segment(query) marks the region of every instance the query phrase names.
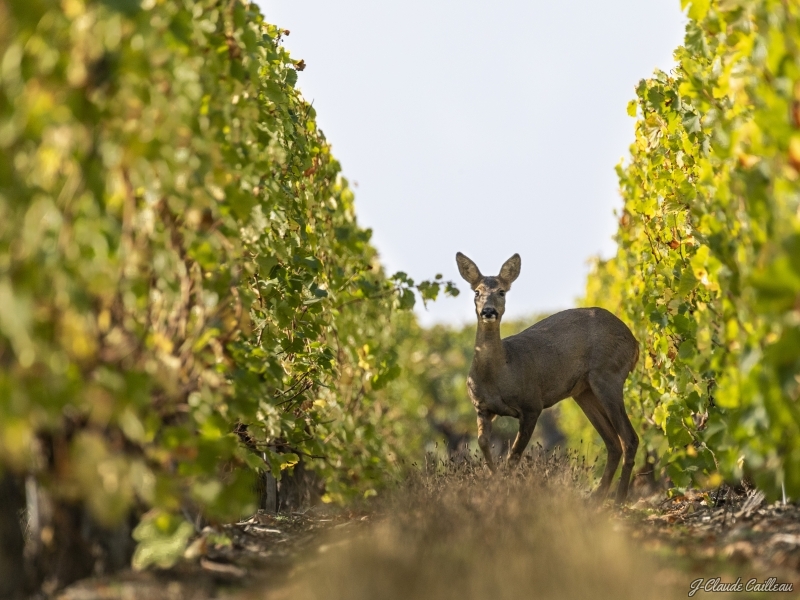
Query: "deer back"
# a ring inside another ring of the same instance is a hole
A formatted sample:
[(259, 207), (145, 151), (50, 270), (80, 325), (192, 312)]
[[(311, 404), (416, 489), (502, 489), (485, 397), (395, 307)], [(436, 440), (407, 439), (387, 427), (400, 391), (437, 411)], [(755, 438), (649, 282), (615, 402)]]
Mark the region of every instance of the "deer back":
[(585, 387), (589, 373), (593, 372), (602, 376), (623, 381), (633, 368), (638, 357), (638, 344), (627, 326), (613, 314), (602, 308), (582, 308), (566, 310), (555, 314), (537, 323), (520, 333), (502, 340), (506, 362), (505, 377), (512, 379), (507, 386), (536, 391), (546, 407), (564, 398), (578, 394)]

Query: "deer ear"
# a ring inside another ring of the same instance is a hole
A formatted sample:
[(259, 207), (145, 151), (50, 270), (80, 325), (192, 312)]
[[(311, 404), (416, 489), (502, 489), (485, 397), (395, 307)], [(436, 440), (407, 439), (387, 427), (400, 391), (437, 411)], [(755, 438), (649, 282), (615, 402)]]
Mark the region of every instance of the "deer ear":
[(519, 254), (515, 254), (505, 262), (501, 268), (498, 278), (508, 285), (514, 282), (519, 276), (521, 268), (521, 259)]
[(474, 262), (462, 253), (458, 252), (456, 255), (456, 259), (459, 271), (462, 277), (473, 287), (482, 279), (482, 275)]

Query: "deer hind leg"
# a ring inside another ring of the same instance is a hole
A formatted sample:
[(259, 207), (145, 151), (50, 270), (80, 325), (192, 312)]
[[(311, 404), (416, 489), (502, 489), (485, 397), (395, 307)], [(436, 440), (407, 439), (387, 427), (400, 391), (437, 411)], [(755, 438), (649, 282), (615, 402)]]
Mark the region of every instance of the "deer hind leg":
[(590, 375), (589, 382), (593, 392), (598, 399), (621, 441), (623, 450), (623, 465), (616, 497), (616, 504), (625, 503), (639, 443), (639, 439), (626, 413), (623, 398), (623, 392), (624, 378), (607, 378)]
[(477, 417), (478, 431), (478, 443), (486, 461), (488, 468), (494, 473), (496, 469), (492, 455), (491, 448), (492, 416), (487, 413), (479, 412)]
[(530, 440), (536, 424), (542, 411), (531, 411), (523, 413), (519, 420), (519, 429), (509, 454), (508, 459), (509, 466), (513, 467), (518, 464), (524, 451)]
[(613, 478), (623, 454), (623, 448), (616, 431), (599, 400), (591, 390), (587, 389), (574, 398), (590, 422), (600, 435), (607, 449), (607, 462), (599, 485), (592, 495), (601, 502), (606, 496)]

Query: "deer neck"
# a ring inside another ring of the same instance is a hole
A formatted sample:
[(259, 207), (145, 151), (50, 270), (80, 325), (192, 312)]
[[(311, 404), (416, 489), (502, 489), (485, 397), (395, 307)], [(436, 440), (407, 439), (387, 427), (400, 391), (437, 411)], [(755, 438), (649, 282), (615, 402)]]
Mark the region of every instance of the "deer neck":
[(479, 319), (475, 344), (475, 351), (473, 361), (473, 367), (480, 374), (489, 374), (498, 372), (505, 364), (505, 353), (500, 336), (499, 322), (487, 323)]

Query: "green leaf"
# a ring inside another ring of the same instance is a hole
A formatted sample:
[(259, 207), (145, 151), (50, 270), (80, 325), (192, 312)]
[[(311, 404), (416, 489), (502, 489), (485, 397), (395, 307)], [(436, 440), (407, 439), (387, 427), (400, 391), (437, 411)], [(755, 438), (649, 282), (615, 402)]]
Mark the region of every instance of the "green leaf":
[(695, 274), (695, 269), (690, 265), (682, 269), (676, 294), (680, 297), (685, 297), (695, 289), (699, 283), (699, 281)]
[(686, 340), (680, 344), (678, 351), (678, 355), (682, 361), (689, 361), (695, 356), (696, 352), (696, 346), (694, 341), (690, 340)]
[(285, 470), (291, 468), (296, 465), (299, 461), (299, 456), (294, 453), (286, 453), (280, 455), (280, 470)]
[(654, 423), (663, 429), (665, 428), (666, 421), (669, 413), (665, 405), (660, 403), (655, 409), (653, 413)]
[(397, 378), (401, 375), (402, 371), (401, 367), (396, 364), (386, 370), (373, 377), (372, 381), (373, 389), (378, 390), (382, 389), (391, 381)]
[(409, 310), (413, 308), (415, 304), (415, 295), (411, 289), (405, 289), (400, 292), (399, 305), (400, 310)]
[(700, 116), (694, 113), (688, 112), (682, 117), (682, 122), (683, 126), (687, 132), (692, 133), (700, 133), (702, 129)]
[(676, 448), (680, 448), (690, 444), (693, 440), (693, 438), (680, 418), (676, 415), (670, 414), (666, 421), (664, 429), (666, 433), (671, 447)]
[(132, 533), (133, 538), (138, 542), (132, 561), (133, 569), (141, 570), (151, 566), (156, 566), (160, 568), (170, 568), (181, 558), (190, 538), (194, 533), (194, 527), (182, 518), (162, 511), (152, 511), (143, 517)]
[(275, 256), (267, 255), (261, 255), (256, 258), (256, 263), (258, 264), (259, 270), (260, 275), (265, 278), (269, 278), (272, 268), (278, 264), (278, 260)]

